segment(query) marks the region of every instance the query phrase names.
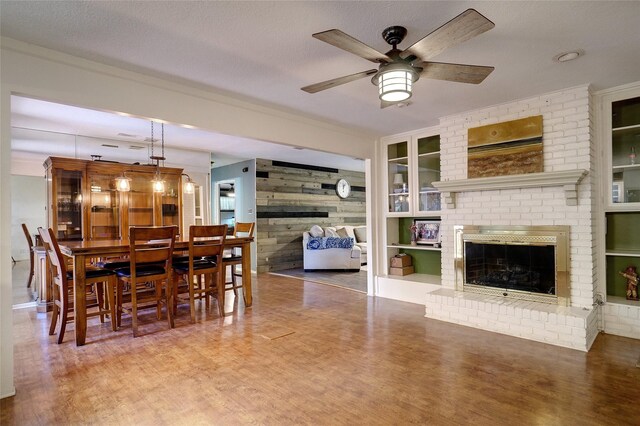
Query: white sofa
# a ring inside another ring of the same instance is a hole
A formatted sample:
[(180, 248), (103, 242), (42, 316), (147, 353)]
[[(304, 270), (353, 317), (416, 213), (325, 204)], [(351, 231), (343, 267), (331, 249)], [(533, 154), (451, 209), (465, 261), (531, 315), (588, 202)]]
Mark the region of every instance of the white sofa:
[[(366, 237), (362, 238), (366, 233), (366, 229), (363, 225), (356, 233), (353, 226), (345, 225), (347, 226), (328, 227), (323, 230), (317, 226), (312, 227), (311, 232), (303, 232), (303, 262), (305, 271), (322, 270), (332, 270), (359, 271), (362, 264), (366, 264)], [(344, 236), (346, 231), (346, 236), (353, 239), (354, 243), (352, 248), (331, 248), (319, 250), (313, 250), (308, 247), (310, 238), (312, 233), (316, 237), (329, 237)], [(359, 235), (363, 241), (358, 241), (357, 235)], [(345, 229), (338, 232), (341, 228)]]

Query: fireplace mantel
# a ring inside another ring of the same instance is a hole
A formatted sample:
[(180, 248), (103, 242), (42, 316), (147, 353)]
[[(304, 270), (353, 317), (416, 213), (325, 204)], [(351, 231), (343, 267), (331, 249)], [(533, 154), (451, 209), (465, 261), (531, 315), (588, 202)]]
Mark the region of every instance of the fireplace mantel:
[(583, 169), (554, 172), (533, 173), (518, 175), (514, 175), (480, 178), (433, 182), (433, 186), (437, 188), (443, 195), (443, 200), (448, 209), (455, 209), (455, 194), (461, 192), (468, 192), (488, 190), (515, 189), (536, 187), (563, 186), (565, 193), (566, 203), (569, 207), (577, 205), (577, 186), (582, 179), (587, 175), (588, 171)]

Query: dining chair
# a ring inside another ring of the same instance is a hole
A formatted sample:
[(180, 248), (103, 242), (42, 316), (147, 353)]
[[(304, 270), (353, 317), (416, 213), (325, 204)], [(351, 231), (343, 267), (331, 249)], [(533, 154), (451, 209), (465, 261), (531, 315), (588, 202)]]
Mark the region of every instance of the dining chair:
[[(231, 265), (231, 281), (227, 282), (225, 281), (225, 290), (233, 290), (235, 296), (238, 296), (237, 289), (242, 287), (242, 273), (238, 271), (238, 266), (242, 264), (243, 259), (241, 249), (240, 247), (235, 247), (223, 256), (223, 279), (226, 275), (226, 267)], [(237, 222), (233, 234), (234, 237), (253, 237), (254, 230), (255, 226), (255, 222), (245, 223)], [(240, 283), (239, 285), (236, 278), (240, 278)]]
[(35, 264), (33, 246), (34, 248), (33, 240), (29, 231), (25, 223), (22, 223), (22, 229), (27, 240), (28, 248), (30, 259), (30, 269), (27, 284), (27, 288), (30, 288), (34, 275), (34, 268)]
[[(162, 307), (164, 303), (167, 314), (167, 320), (170, 328), (174, 328), (174, 323), (172, 311), (172, 257), (177, 231), (177, 226), (159, 226), (155, 227), (129, 227), (129, 266), (116, 269), (115, 272), (118, 276), (117, 293), (117, 325), (121, 325), (121, 312), (128, 312), (132, 318), (133, 337), (138, 337), (138, 310), (155, 306), (158, 320), (161, 319)], [(129, 284), (131, 308), (124, 308), (123, 294), (124, 284)], [(154, 290), (154, 296), (148, 295), (150, 288)]]
[[(49, 335), (55, 334), (56, 325), (59, 317), (61, 322), (58, 334), (57, 344), (61, 344), (64, 337), (67, 322), (74, 320), (69, 314), (74, 311), (73, 300), (74, 279), (72, 271), (68, 270), (66, 258), (62, 254), (54, 232), (51, 228), (37, 228), (46, 252), (52, 276), (53, 288), (53, 311), (49, 331)], [(115, 289), (117, 280), (116, 275), (113, 271), (96, 268), (87, 268), (85, 279), (85, 292), (88, 297), (87, 310), (97, 307), (95, 311), (86, 313), (86, 317), (100, 316), (100, 322), (104, 322), (105, 314), (109, 314), (112, 330), (116, 332), (116, 312)], [(107, 295), (107, 304), (105, 304), (104, 296), (105, 288)], [(95, 301), (91, 299), (95, 296)]]
[(210, 297), (217, 296), (220, 315), (224, 317), (224, 284), (222, 280), (222, 265), (220, 261), (224, 246), (225, 237), (227, 232), (227, 225), (190, 225), (189, 230), (189, 241), (188, 262), (173, 263), (173, 268), (175, 276), (174, 283), (174, 297), (177, 304), (178, 290), (178, 276), (184, 276), (188, 287), (191, 322), (195, 324), (195, 299), (205, 299), (205, 309), (209, 309)]

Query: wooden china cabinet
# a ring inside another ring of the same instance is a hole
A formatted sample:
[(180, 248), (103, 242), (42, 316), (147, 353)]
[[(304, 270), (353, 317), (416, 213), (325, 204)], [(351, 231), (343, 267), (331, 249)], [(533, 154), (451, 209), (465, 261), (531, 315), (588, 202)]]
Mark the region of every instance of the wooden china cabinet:
[[(47, 185), (47, 210), (48, 226), (54, 230), (59, 240), (81, 240), (114, 239), (127, 238), (129, 226), (146, 226), (177, 225), (182, 234), (182, 189), (181, 181), (182, 169), (163, 167), (159, 168), (161, 177), (165, 182), (165, 193), (157, 193), (153, 191), (151, 183), (157, 168), (151, 165), (136, 165), (111, 162), (82, 160), (56, 157), (49, 157), (44, 163)], [(115, 179), (123, 175), (130, 179), (130, 192), (120, 192), (116, 190)]]

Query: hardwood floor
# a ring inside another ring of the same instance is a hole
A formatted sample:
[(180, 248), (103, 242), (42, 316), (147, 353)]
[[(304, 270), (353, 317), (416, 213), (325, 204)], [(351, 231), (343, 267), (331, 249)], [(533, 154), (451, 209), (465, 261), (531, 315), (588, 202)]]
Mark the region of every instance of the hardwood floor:
[(12, 304), (17, 305), (32, 302), (34, 298), (33, 291), (36, 285), (34, 278), (30, 288), (27, 288), (26, 283), (29, 273), (30, 265), (29, 260), (21, 260), (12, 265)]
[(129, 321), (115, 334), (95, 321), (88, 326), (87, 346), (75, 347), (70, 330), (62, 345), (55, 344), (55, 336), (47, 336), (48, 318), (29, 310), (14, 310), (16, 396), (0, 401), (0, 424), (282, 424), (430, 424), (615, 425), (640, 423), (640, 368), (634, 367), (640, 353), (640, 341), (601, 334), (589, 354), (422, 318), (425, 307), (391, 300), (370, 298), (361, 293), (266, 274), (256, 277), (253, 307), (246, 310), (229, 293), (227, 311), (233, 313), (221, 320), (213, 303), (208, 314), (199, 313), (197, 324), (190, 324), (188, 312), (180, 311), (175, 329), (168, 330), (165, 321), (154, 321), (154, 311), (141, 318), (141, 337), (132, 339)]
[(325, 284), (345, 288), (364, 293), (367, 293), (367, 272), (365, 269), (355, 272), (331, 271), (323, 271), (305, 272), (303, 268), (298, 268), (294, 269), (282, 270), (275, 272), (269, 272), (274, 275), (286, 276), (317, 283)]

